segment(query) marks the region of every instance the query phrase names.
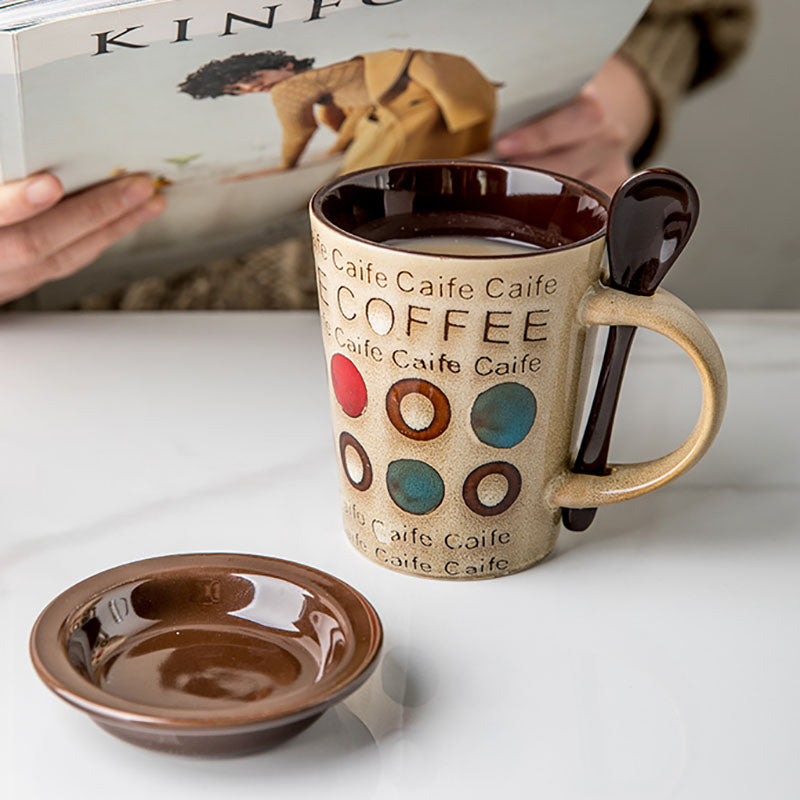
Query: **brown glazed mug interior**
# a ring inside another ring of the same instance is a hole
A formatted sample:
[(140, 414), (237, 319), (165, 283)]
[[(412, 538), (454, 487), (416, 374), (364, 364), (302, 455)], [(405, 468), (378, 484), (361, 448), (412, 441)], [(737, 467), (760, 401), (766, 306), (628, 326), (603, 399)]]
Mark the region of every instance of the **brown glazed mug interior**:
[(554, 173), (524, 167), (466, 161), (422, 161), (370, 169), (345, 175), (324, 187), (312, 199), (313, 212), (344, 233), (373, 243), (430, 235), (465, 235), (513, 239), (550, 251), (591, 241), (605, 234), (609, 198), (599, 190), (583, 182)]
[(150, 748), (189, 754), (223, 755), (261, 749), (297, 733), (320, 716), (322, 712), (358, 687), (372, 671), (381, 642), (381, 625), (375, 610), (358, 592), (332, 576), (302, 565), (258, 556), (226, 554), (199, 554), (162, 557), (121, 566), (87, 579), (61, 594), (42, 613), (31, 634), (31, 655), (39, 676), (59, 696), (88, 713), (100, 726), (122, 739)]

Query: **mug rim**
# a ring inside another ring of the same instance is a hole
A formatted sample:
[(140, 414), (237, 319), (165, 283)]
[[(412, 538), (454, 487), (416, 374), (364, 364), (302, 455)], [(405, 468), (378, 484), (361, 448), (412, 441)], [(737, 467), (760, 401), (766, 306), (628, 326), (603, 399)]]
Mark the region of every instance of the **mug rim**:
[[(339, 175), (318, 188), (311, 197), (308, 208), (311, 217), (345, 237), (361, 244), (370, 245), (383, 250), (387, 249), (424, 258), (476, 261), (526, 259), (575, 249), (603, 238), (607, 233), (611, 199), (604, 191), (583, 180), (553, 171), (530, 166), (491, 161), (462, 159), (422, 159), (369, 167)], [(435, 165), (457, 167), (485, 166), (509, 172), (526, 172), (555, 178), (564, 184), (597, 201), (606, 210), (606, 221), (594, 234), (566, 244), (519, 253), (503, 254), (442, 254), (421, 252), (384, 244), (355, 234), (333, 223), (323, 212), (321, 206), (323, 201), (330, 193), (360, 176), (396, 169), (421, 167)]]

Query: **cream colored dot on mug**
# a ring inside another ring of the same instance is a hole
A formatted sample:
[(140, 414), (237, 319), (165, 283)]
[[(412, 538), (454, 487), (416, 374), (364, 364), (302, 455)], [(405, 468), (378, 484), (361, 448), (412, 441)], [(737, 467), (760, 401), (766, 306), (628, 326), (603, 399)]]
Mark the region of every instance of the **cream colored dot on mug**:
[(366, 305), (366, 315), (368, 323), (374, 332), (380, 335), (385, 335), (391, 330), (394, 324), (394, 312), (390, 304), (381, 298), (371, 298)]
[(403, 420), (409, 428), (417, 431), (424, 430), (430, 426), (434, 418), (435, 412), (434, 406), (430, 399), (417, 392), (410, 392), (402, 397), (400, 404), (400, 413)]
[(491, 473), (483, 478), (479, 483), (477, 487), (477, 496), (479, 501), (485, 506), (490, 508), (499, 504), (505, 497), (508, 492), (509, 486), (506, 477), (498, 473)]
[(358, 453), (352, 445), (346, 445), (344, 454), (345, 466), (348, 475), (353, 482), (357, 484), (362, 481), (364, 474), (364, 466)]

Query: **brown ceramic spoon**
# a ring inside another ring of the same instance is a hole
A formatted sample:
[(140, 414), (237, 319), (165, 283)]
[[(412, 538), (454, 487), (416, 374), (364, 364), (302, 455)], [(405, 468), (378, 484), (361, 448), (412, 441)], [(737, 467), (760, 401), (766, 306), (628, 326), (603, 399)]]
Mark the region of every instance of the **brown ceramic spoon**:
[[(611, 287), (638, 295), (652, 295), (677, 259), (691, 236), (699, 216), (699, 197), (695, 188), (683, 175), (667, 169), (649, 169), (634, 175), (620, 186), (613, 197), (609, 213), (607, 246)], [(573, 469), (577, 473), (599, 475), (606, 474), (611, 434), (625, 368), (636, 328), (632, 326), (612, 326), (609, 333), (598, 383), (586, 426)], [(568, 530), (579, 532), (587, 530), (595, 516), (597, 508), (563, 508), (562, 522)]]

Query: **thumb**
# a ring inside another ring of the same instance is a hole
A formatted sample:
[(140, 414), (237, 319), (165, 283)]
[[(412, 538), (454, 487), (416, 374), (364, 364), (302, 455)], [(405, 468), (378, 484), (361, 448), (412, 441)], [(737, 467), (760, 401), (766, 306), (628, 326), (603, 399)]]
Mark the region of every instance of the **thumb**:
[(0, 226), (8, 226), (35, 216), (56, 204), (63, 196), (63, 188), (60, 180), (51, 174), (43, 173), (25, 179), (4, 184), (0, 184)]

